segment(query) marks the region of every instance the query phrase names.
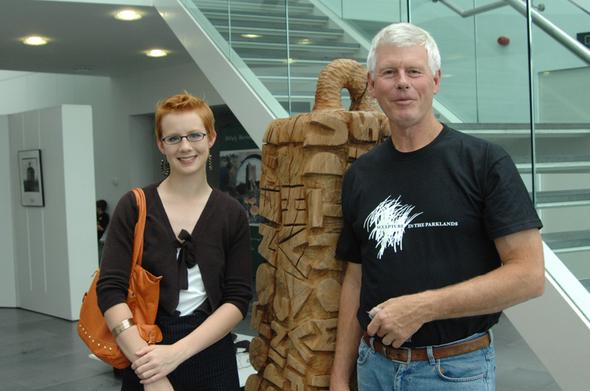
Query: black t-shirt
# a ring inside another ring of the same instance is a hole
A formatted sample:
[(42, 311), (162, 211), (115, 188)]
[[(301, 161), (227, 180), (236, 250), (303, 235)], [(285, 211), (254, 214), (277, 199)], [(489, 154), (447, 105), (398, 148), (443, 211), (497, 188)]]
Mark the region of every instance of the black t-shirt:
[[(357, 315), (362, 328), (366, 330), (370, 321), (367, 312), (376, 305), (390, 298), (449, 286), (486, 273), (500, 266), (501, 262), (493, 240), (512, 233), (542, 226), (522, 181), (511, 158), (501, 147), (459, 132), (445, 126), (440, 134), (428, 145), (414, 152), (404, 153), (397, 151), (389, 139), (358, 159), (347, 172), (343, 180), (342, 201), (344, 223), (336, 251), (337, 258), (362, 264), (362, 280), (359, 309)], [(497, 322), (500, 313), (486, 315), (435, 321), (424, 324), (405, 345), (420, 346), (451, 342), (488, 329)]]

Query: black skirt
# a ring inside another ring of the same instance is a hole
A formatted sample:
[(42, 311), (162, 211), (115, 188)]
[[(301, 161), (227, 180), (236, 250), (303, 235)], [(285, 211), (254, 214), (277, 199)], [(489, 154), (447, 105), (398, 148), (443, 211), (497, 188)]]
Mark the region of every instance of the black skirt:
[[(240, 387), (234, 346), (230, 333), (219, 341), (185, 361), (167, 376), (175, 391), (238, 391)], [(194, 314), (180, 317), (158, 316), (157, 323), (161, 328), (163, 335), (162, 344), (172, 344), (188, 335), (206, 319), (207, 315), (197, 310)], [(133, 370), (129, 367), (123, 372), (122, 386), (121, 391), (143, 391), (143, 386)]]

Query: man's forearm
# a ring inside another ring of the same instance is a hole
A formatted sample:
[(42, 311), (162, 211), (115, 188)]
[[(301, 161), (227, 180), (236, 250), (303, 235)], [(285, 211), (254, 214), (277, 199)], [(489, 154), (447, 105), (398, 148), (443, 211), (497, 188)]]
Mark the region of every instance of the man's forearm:
[(429, 315), (427, 321), (480, 315), (498, 312), (537, 296), (542, 292), (536, 277), (530, 275), (525, 276), (531, 272), (518, 265), (505, 265), (486, 274), (458, 284), (436, 290), (422, 292), (417, 295), (424, 299), (426, 311)]
[(529, 230), (510, 235), (496, 240), (496, 246), (503, 261), (502, 266), (486, 274), (461, 283), (437, 290), (429, 291), (423, 293), (433, 312), (433, 320), (479, 315), (497, 312), (543, 294), (544, 285), (544, 267), (542, 246), (538, 230)]
[[(359, 307), (360, 285), (360, 279), (358, 275), (350, 274), (350, 270), (347, 270), (341, 290), (337, 332), (336, 346), (334, 359), (331, 376), (331, 383), (332, 389), (337, 389), (337, 384), (346, 388), (353, 372), (362, 331), (356, 316)], [(360, 265), (352, 265), (353, 268), (356, 267), (360, 268)]]

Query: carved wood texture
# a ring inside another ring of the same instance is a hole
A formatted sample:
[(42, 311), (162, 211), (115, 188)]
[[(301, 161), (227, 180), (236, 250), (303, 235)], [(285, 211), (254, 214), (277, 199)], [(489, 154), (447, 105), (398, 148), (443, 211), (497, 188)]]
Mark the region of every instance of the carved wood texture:
[[(262, 150), (262, 166), (260, 204), (260, 212), (269, 222), (260, 226), (262, 238), (259, 250), (266, 262), (259, 266), (256, 275), (257, 301), (252, 310), (252, 326), (259, 332), (250, 345), (250, 361), (258, 373), (247, 378), (246, 391), (308, 391), (327, 390), (335, 345), (339, 295), (344, 264), (333, 257), (341, 226), (341, 187), (342, 177), (349, 164), (390, 134), (386, 116), (374, 109), (374, 103), (366, 94), (366, 70), (353, 60), (335, 60), (320, 73), (313, 112), (273, 121), (267, 129)], [(341, 88), (348, 88), (352, 99), (351, 111), (343, 111), (340, 102)]]

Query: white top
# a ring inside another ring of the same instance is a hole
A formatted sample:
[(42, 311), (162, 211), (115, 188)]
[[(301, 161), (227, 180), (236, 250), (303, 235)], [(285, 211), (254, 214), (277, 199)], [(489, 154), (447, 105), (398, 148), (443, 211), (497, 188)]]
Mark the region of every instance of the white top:
[[(179, 301), (176, 310), (180, 312), (180, 316), (190, 315), (195, 310), (207, 299), (206, 293), (198, 264), (193, 267), (187, 269), (188, 281), (188, 289), (186, 290), (181, 289), (179, 292)], [(180, 253), (180, 247), (177, 251), (177, 261)]]

